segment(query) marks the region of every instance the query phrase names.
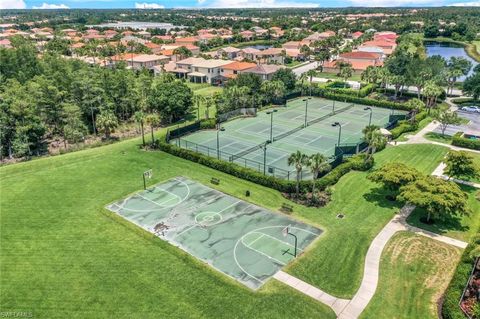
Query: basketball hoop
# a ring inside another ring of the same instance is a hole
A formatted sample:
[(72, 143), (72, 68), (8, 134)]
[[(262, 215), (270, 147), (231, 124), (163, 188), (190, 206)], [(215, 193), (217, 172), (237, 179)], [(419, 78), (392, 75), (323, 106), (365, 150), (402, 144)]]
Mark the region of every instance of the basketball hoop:
[(151, 179), (153, 175), (152, 169), (150, 169), (148, 170), (143, 172), (143, 178), (144, 190), (146, 190), (146, 179)]
[(289, 233), (289, 226), (286, 227), (282, 229), (282, 233), (283, 237), (287, 237)]

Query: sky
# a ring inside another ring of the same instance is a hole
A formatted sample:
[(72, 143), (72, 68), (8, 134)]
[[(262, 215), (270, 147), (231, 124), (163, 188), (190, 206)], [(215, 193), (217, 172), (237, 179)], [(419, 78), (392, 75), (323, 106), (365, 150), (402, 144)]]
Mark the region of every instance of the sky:
[(334, 7), (345, 6), (380, 7), (415, 6), (471, 6), (480, 7), (480, 1), (458, 0), (344, 0), (340, 2), (337, 0), (174, 0), (71, 0), (0, 0), (0, 9), (47, 9), (92, 8), (137, 8), (150, 9), (173, 8), (237, 8), (300, 7)]

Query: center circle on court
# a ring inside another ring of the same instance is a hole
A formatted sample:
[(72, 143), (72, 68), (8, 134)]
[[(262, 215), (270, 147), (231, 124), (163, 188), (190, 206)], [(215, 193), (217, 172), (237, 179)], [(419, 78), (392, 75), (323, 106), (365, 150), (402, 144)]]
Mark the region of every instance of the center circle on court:
[(211, 226), (220, 223), (223, 219), (221, 214), (217, 212), (213, 212), (207, 211), (195, 215), (195, 222), (200, 225), (203, 226)]

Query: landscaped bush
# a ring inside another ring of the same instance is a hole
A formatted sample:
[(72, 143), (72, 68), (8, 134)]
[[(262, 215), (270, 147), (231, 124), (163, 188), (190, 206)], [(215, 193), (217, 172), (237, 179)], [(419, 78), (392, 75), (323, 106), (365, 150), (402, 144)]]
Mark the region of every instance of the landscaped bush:
[(427, 115), (428, 115), (426, 111), (422, 111), (415, 116), (415, 123), (413, 124), (409, 121), (407, 120), (399, 121), (397, 126), (391, 130), (390, 131), (392, 135), (392, 138), (395, 139), (402, 135), (404, 133), (408, 132), (412, 132), (418, 129), (418, 123), (427, 117)]
[(480, 150), (480, 140), (478, 139), (470, 139), (463, 137), (462, 138), (463, 132), (458, 132), (453, 136), (452, 141), (452, 145), (476, 150)]
[(200, 128), (201, 130), (208, 129), (212, 129), (216, 128), (216, 124), (217, 122), (216, 118), (213, 118), (209, 119), (205, 119), (201, 120), (200, 124)]
[[(398, 95), (399, 96), (407, 97), (418, 98), (418, 93), (414, 92), (410, 92), (404, 91), (403, 92), (399, 92)], [(382, 88), (378, 88), (376, 91), (379, 93), (383, 93), (385, 92), (391, 95), (394, 95), (395, 91), (394, 89), (388, 89), (386, 90)], [(446, 98), (446, 93), (444, 90), (441, 95), (437, 98), (443, 102)]]
[(312, 95), (334, 100), (352, 103), (365, 105), (386, 108), (394, 109), (399, 110), (405, 110), (410, 111), (409, 107), (405, 104), (382, 100), (377, 100), (364, 97), (360, 97), (356, 95), (352, 95), (336, 93), (331, 90), (332, 89), (317, 87), (312, 88)]
[(480, 234), (477, 234), (463, 252), (461, 259), (456, 269), (452, 279), (444, 295), (442, 307), (442, 315), (444, 319), (464, 319), (465, 315), (460, 308), (459, 304), (464, 288), (465, 288), (474, 264), (475, 257), (474, 250), (478, 250), (480, 243)]
[(375, 88), (376, 86), (373, 84), (369, 84), (362, 86), (359, 90), (355, 90), (350, 88), (345, 88), (345, 82), (336, 81), (334, 82), (330, 82), (323, 86), (323, 89), (329, 91), (329, 92), (334, 94), (349, 95), (359, 97), (365, 97), (371, 93)]
[[(290, 175), (293, 180), (289, 181), (266, 175), (249, 168), (245, 168), (236, 164), (216, 159), (194, 151), (181, 148), (175, 145), (166, 143), (163, 141), (156, 140), (156, 147), (163, 151), (171, 154), (203, 165), (214, 169), (255, 183), (261, 185), (275, 189), (282, 192), (289, 193), (295, 192), (295, 174)], [(317, 190), (325, 190), (327, 186), (334, 185), (345, 174), (352, 170), (369, 170), (373, 165), (373, 159), (366, 161), (365, 154), (359, 154), (348, 159), (344, 162), (333, 169), (327, 174), (316, 181)], [(302, 192), (307, 192), (311, 190), (312, 185), (312, 181), (300, 181), (300, 188)]]

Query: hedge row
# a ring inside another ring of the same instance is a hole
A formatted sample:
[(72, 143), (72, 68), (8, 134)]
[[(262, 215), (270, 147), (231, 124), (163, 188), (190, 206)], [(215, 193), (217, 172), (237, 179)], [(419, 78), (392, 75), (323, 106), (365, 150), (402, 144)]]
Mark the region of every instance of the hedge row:
[(200, 129), (203, 130), (208, 129), (212, 129), (216, 128), (217, 120), (216, 118), (212, 118), (208, 119), (202, 119), (200, 122)]
[(337, 81), (333, 82), (329, 82), (322, 88), (328, 90), (332, 93), (335, 94), (348, 95), (360, 97), (365, 97), (375, 90), (376, 86), (373, 84), (369, 84), (362, 86), (360, 90), (355, 90), (350, 88), (346, 88), (336, 87), (340, 84), (344, 84), (344, 82), (340, 82)]
[(444, 295), (442, 307), (442, 315), (444, 319), (464, 319), (466, 318), (459, 306), (460, 299), (474, 265), (475, 256), (472, 256), (472, 251), (480, 245), (480, 234), (477, 234), (469, 245), (465, 249), (462, 255), (459, 263)]
[(333, 100), (342, 101), (352, 103), (365, 105), (393, 109), (411, 111), (407, 104), (402, 103), (398, 103), (389, 101), (377, 100), (364, 97), (360, 97), (355, 95), (342, 94), (334, 93), (331, 89), (318, 87), (312, 89), (312, 95), (317, 96)]
[[(403, 92), (399, 92), (398, 95), (401, 96), (407, 97), (418, 98), (418, 93), (414, 92), (404, 91)], [(379, 93), (384, 93), (386, 92), (392, 95), (396, 92), (395, 91), (394, 89), (389, 89), (385, 90), (384, 88), (379, 88), (375, 91)], [(437, 98), (443, 102), (446, 98), (446, 92), (447, 91), (443, 90), (441, 95)]]
[(391, 130), (390, 131), (392, 135), (392, 138), (395, 139), (402, 135), (404, 133), (408, 132), (412, 132), (418, 129), (418, 123), (427, 117), (427, 115), (428, 115), (426, 111), (422, 111), (415, 116), (415, 123), (413, 124), (409, 121), (407, 120), (399, 121), (397, 126)]
[(462, 138), (463, 132), (458, 132), (453, 136), (452, 141), (452, 145), (476, 150), (480, 150), (480, 140), (478, 139), (470, 139), (463, 137)]
[[(200, 153), (178, 147), (175, 145), (156, 140), (156, 147), (163, 151), (171, 154), (203, 165), (214, 169), (252, 182), (261, 185), (283, 192), (290, 193), (295, 192), (296, 181), (289, 181), (266, 175), (249, 168), (245, 168), (236, 164), (213, 158)], [(360, 154), (350, 158), (316, 181), (317, 190), (323, 190), (328, 186), (333, 185), (345, 174), (352, 170), (369, 170), (373, 165), (373, 160), (365, 161), (365, 154)], [(300, 186), (302, 193), (311, 189), (312, 181), (301, 181)]]

